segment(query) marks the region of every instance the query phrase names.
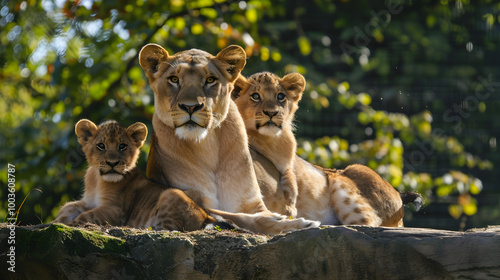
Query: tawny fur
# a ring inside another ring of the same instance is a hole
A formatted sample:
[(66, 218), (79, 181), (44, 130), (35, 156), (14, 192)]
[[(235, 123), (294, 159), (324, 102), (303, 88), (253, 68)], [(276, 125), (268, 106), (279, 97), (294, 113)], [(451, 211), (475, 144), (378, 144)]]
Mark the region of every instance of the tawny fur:
[(75, 129), (79, 142), (82, 146), (89, 164), (85, 177), (85, 191), (82, 200), (67, 203), (61, 209), (57, 217), (53, 222), (74, 225), (81, 225), (87, 223), (94, 223), (99, 225), (128, 226), (139, 228), (148, 228), (186, 231), (202, 229), (205, 223), (215, 222), (215, 219), (210, 216), (185, 194), (179, 189), (167, 188), (147, 180), (136, 166), (136, 162), (143, 144), (147, 135), (147, 127), (141, 123), (136, 123), (126, 128), (114, 121), (105, 122), (98, 127), (89, 120), (81, 120), (77, 124)]
[(284, 214), (294, 217), (297, 215), (296, 202), (297, 202), (298, 190), (296, 178), (294, 170), (296, 149), (296, 144), (292, 126), (294, 114), (298, 107), (305, 85), (305, 79), (299, 74), (293, 73), (280, 78), (270, 73), (264, 73), (261, 75), (253, 77), (256, 79), (250, 79), (251, 87), (245, 93), (245, 98), (236, 98), (238, 93), (238, 89), (232, 91), (233, 97), (238, 107), (245, 106), (247, 110), (240, 110), (245, 123), (247, 132), (252, 148), (258, 151), (271, 161), (281, 174), (280, 185), (283, 191), (286, 203)]
[[(283, 163), (293, 163), (293, 171), (295, 175), (297, 188), (297, 199), (296, 205), (298, 217), (320, 221), (324, 225), (338, 224), (380, 226), (403, 226), (404, 209), (400, 194), (386, 181), (370, 168), (360, 165), (352, 165), (343, 170), (335, 170), (323, 168), (309, 163), (294, 154), (297, 144), (291, 129), (293, 118), (303, 91), (305, 87), (305, 79), (299, 74), (289, 74), (282, 78), (268, 72), (263, 72), (251, 76), (247, 79), (241, 76), (237, 80), (232, 96), (245, 122), (251, 148), (256, 151), (252, 154), (260, 186), (266, 206), (272, 211), (287, 214), (289, 203), (286, 193), (278, 191), (283, 187), (282, 180), (277, 175), (283, 176)], [(275, 136), (259, 133), (262, 121), (262, 112), (271, 106), (265, 104), (274, 104), (277, 115), (281, 115), (281, 132), (277, 131)], [(277, 102), (277, 96), (280, 92), (286, 95), (285, 101)], [(262, 98), (257, 103), (255, 99), (256, 93)], [(273, 169), (273, 165), (277, 167), (276, 173)], [(283, 158), (289, 156), (288, 160)], [(281, 161), (276, 160), (277, 156)]]
[[(230, 95), (235, 80), (246, 63), (246, 54), (240, 46), (230, 46), (224, 49), (216, 56), (203, 51), (194, 49), (171, 55), (161, 46), (154, 44), (148, 44), (141, 50), (139, 60), (148, 78), (155, 97), (155, 112), (153, 116), (153, 133), (146, 175), (153, 181), (182, 189), (196, 202), (206, 208), (242, 214), (237, 218), (245, 222), (245, 228), (255, 232), (271, 234), (318, 225), (318, 223), (302, 219), (290, 220), (283, 216), (269, 211), (264, 205), (253, 167), (243, 121)], [(236, 220), (235, 214), (225, 215), (218, 213), (224, 218)]]

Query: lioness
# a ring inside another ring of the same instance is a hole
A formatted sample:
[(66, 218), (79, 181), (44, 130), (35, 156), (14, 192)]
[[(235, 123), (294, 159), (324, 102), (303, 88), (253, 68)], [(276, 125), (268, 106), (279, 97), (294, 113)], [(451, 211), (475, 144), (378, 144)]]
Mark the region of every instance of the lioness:
[[(349, 166), (344, 170), (333, 170), (310, 164), (295, 154), (296, 141), (292, 131), (293, 126), (292, 122), (305, 86), (305, 79), (299, 73), (289, 74), (281, 78), (269, 72), (261, 72), (247, 78), (240, 76), (232, 93), (233, 98), (244, 119), (251, 148), (255, 166), (259, 177), (269, 179), (259, 181), (266, 205), (270, 210), (285, 214), (290, 202), (287, 196), (286, 187), (280, 186), (278, 177), (269, 166), (270, 161), (280, 172), (292, 162), (298, 187), (297, 208), (298, 217), (303, 217), (307, 219), (319, 220), (324, 224), (336, 224), (382, 226), (403, 226), (404, 204), (414, 202), (417, 206), (422, 204), (422, 196), (410, 192), (400, 194), (386, 181), (370, 168), (357, 164)], [(290, 156), (290, 150), (295, 152)]]
[[(237, 225), (258, 233), (272, 234), (319, 225), (319, 223), (302, 219), (290, 220), (283, 216), (269, 211), (263, 203), (250, 155), (244, 123), (230, 95), (235, 80), (246, 63), (246, 54), (242, 48), (234, 45), (225, 48), (215, 56), (201, 50), (193, 49), (171, 55), (161, 46), (154, 44), (147, 44), (139, 53), (140, 64), (148, 78), (155, 97), (155, 110), (152, 121), (154, 130), (151, 141), (151, 148), (148, 160), (147, 175), (153, 181), (182, 189), (195, 201), (204, 207), (214, 209), (209, 211), (237, 223)], [(239, 214), (227, 214), (217, 210), (226, 211)]]
[(83, 147), (89, 166), (85, 176), (85, 191), (82, 200), (67, 203), (61, 209), (53, 223), (62, 223), (72, 225), (81, 225), (88, 222), (100, 225), (110, 224), (114, 226), (122, 226), (126, 225), (138, 228), (148, 228), (187, 231), (201, 229), (207, 223), (217, 222), (214, 218), (210, 216), (185, 194), (182, 190), (165, 187), (147, 180), (136, 166), (137, 159), (140, 153), (140, 148), (143, 144), (147, 135), (147, 127), (142, 123), (136, 123), (126, 128), (115, 121), (107, 121), (97, 127), (93, 122), (83, 119), (76, 124), (75, 132), (78, 137), (78, 141)]

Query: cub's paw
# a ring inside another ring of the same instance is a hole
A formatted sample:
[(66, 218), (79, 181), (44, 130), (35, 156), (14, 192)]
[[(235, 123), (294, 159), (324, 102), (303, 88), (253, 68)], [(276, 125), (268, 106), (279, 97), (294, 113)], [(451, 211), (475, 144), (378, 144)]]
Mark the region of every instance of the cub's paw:
[(65, 216), (60, 216), (58, 217), (54, 220), (51, 222), (49, 223), (51, 224), (55, 223), (59, 223), (68, 225), (73, 221), (69, 218), (71, 217)]
[(289, 205), (288, 204), (285, 208), (286, 213), (284, 214), (288, 217), (295, 218), (297, 215), (297, 211), (296, 207)]
[(90, 223), (100, 225), (105, 225), (106, 223), (99, 218), (94, 215), (86, 213), (84, 213), (80, 215), (74, 220), (70, 223), (68, 224), (71, 226), (81, 226), (87, 223)]
[(69, 223), (68, 224), (68, 225), (73, 226), (81, 226), (87, 223), (87, 222), (89, 223), (93, 223), (92, 221), (88, 221), (86, 218), (82, 218), (81, 215), (80, 216), (76, 218), (76, 219)]

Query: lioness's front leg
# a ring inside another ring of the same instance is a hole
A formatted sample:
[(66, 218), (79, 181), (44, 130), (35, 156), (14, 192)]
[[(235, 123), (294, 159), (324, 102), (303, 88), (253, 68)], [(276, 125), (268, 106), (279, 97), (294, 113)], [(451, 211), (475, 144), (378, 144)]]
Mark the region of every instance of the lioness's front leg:
[(267, 210), (252, 214), (240, 213), (234, 213), (213, 209), (209, 209), (208, 212), (218, 215), (227, 220), (230, 221), (239, 227), (249, 230), (255, 233), (264, 234), (278, 234), (291, 231), (314, 227), (318, 227), (320, 224), (319, 222), (307, 220), (302, 218), (294, 219), (288, 219), (286, 216), (271, 212)]
[(168, 230), (189, 231), (201, 229), (205, 222), (215, 222), (215, 220), (211, 217), (196, 203), (191, 199), (182, 191), (178, 189), (168, 189), (162, 192), (155, 208), (153, 209), (149, 224), (154, 228)]

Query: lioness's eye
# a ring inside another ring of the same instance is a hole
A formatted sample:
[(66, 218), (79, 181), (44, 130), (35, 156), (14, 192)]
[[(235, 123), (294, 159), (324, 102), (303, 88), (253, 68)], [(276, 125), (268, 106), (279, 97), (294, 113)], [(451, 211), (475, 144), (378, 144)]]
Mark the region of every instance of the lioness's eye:
[(101, 150), (105, 150), (105, 146), (104, 143), (98, 143), (97, 146), (98, 149)]
[(251, 94), (250, 97), (252, 101), (256, 102), (260, 101), (260, 96), (259, 94), (255, 92), (256, 93)]
[(169, 82), (173, 83), (174, 84), (178, 84), (179, 80), (180, 79), (176, 76), (171, 76), (169, 77), (168, 78)]
[(216, 82), (217, 79), (215, 77), (211, 76), (206, 79), (206, 84), (211, 84), (215, 82)]
[(119, 150), (122, 151), (126, 150), (127, 146), (127, 145), (122, 143), (122, 144), (119, 145)]
[(277, 96), (277, 100), (279, 101), (283, 101), (285, 98), (286, 97), (284, 93), (279, 93)]

